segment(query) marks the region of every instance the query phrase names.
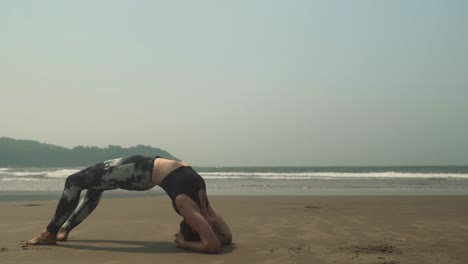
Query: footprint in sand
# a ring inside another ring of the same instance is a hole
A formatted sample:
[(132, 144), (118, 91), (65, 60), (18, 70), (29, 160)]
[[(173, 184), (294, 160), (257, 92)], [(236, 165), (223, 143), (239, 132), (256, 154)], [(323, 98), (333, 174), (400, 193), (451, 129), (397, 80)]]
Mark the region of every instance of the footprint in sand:
[[(354, 260), (358, 258), (363, 255), (382, 254), (402, 254), (402, 251), (394, 246), (385, 244), (380, 245), (358, 246), (341, 247), (337, 249), (342, 250), (348, 251), (355, 254), (350, 259)], [(401, 263), (397, 260), (386, 260), (386, 258), (381, 256), (377, 257), (378, 260), (380, 260), (384, 261), (378, 264), (397, 264)]]
[(317, 206), (307, 205), (303, 208), (308, 209), (319, 209), (322, 207)]
[(25, 241), (21, 241), (20, 244), (21, 249), (26, 250), (50, 250), (52, 249), (48, 246), (44, 245), (36, 245), (32, 246), (30, 245)]
[(354, 253), (366, 254), (381, 253), (391, 253), (402, 254), (401, 250), (396, 248), (396, 247), (391, 245), (384, 244), (382, 245), (359, 246), (341, 247), (337, 249), (344, 250)]
[(399, 264), (400, 262), (396, 260), (391, 260), (389, 261), (385, 261), (381, 264)]
[(300, 244), (299, 245), (291, 247), (288, 248), (288, 254), (290, 258), (300, 258), (303, 249), (303, 245), (301, 244)]

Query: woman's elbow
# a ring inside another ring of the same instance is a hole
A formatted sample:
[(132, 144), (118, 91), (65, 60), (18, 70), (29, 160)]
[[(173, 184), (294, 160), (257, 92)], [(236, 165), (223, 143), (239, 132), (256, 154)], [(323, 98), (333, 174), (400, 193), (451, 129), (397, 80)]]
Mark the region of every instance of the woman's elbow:
[(231, 234), (227, 234), (227, 235), (222, 236), (222, 240), (221, 243), (225, 245), (231, 245), (232, 243), (232, 236)]
[(205, 242), (204, 245), (204, 250), (207, 254), (208, 253), (216, 254), (221, 252), (221, 245), (219, 241), (214, 241), (210, 242)]

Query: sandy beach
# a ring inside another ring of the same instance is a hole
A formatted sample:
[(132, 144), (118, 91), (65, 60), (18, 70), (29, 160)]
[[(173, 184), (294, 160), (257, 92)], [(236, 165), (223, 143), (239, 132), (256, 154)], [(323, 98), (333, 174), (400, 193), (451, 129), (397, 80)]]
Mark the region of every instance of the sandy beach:
[(22, 247), (20, 242), (30, 239), (48, 223), (56, 206), (56, 201), (38, 202), (10, 202), (0, 203), (0, 263), (103, 263), (107, 264), (128, 263), (282, 263), (378, 263), (382, 264), (411, 263), (445, 263), (468, 263), (468, 196), (453, 196), (373, 197), (369, 196), (355, 197), (278, 196), (274, 197), (215, 196), (210, 198), (211, 202), (225, 217), (233, 232), (235, 245), (224, 247), (221, 254), (209, 255), (194, 253), (177, 248), (172, 241), (179, 222), (179, 216), (173, 211), (168, 197), (104, 199), (91, 216), (71, 233), (69, 241), (53, 246)]

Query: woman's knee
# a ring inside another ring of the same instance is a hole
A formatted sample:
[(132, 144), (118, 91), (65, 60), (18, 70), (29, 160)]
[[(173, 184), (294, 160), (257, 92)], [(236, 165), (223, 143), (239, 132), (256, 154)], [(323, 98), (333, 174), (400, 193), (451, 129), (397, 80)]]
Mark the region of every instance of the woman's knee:
[(76, 186), (78, 186), (79, 185), (79, 181), (77, 176), (75, 175), (71, 175), (67, 177), (65, 181), (65, 188), (70, 188)]

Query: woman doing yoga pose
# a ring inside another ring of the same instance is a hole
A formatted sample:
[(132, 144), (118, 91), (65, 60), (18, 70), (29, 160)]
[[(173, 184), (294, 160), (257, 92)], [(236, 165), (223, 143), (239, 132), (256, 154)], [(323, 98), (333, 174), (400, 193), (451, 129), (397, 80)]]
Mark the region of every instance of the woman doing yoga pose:
[[(225, 221), (217, 211), (210, 205), (206, 192), (206, 186), (203, 178), (186, 163), (157, 157), (132, 156), (132, 157), (108, 160), (89, 167), (67, 177), (64, 189), (53, 218), (44, 230), (27, 243), (33, 245), (56, 244), (57, 241), (66, 241), (71, 230), (81, 223), (97, 206), (104, 190), (120, 189), (141, 191), (148, 190), (157, 185), (164, 189), (172, 201), (172, 205), (177, 213), (183, 217), (180, 227), (180, 231), (176, 234), (174, 242), (179, 247), (200, 252), (213, 253), (219, 253), (222, 244), (230, 244), (232, 240), (232, 235)], [(87, 190), (81, 202), (80, 195), (82, 190)]]

